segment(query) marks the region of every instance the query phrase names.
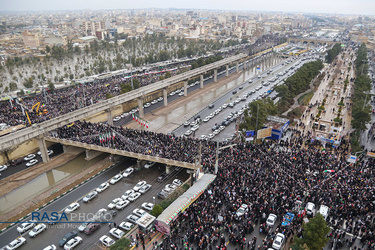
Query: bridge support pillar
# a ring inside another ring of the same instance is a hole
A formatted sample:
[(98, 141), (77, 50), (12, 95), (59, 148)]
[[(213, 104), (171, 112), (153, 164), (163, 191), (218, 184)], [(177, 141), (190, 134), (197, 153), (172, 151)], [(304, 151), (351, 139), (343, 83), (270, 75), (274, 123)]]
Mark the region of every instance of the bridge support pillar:
[(144, 117), (144, 111), (143, 102), (143, 98), (138, 98), (137, 101), (138, 101), (139, 117), (142, 118)]
[(142, 169), (146, 163), (146, 161), (144, 160), (137, 159), (137, 167), (138, 169)]
[(38, 139), (38, 143), (42, 158), (43, 162), (48, 162), (50, 159), (48, 153), (46, 144), (45, 140), (43, 136), (39, 136)]
[(217, 69), (214, 69), (214, 82), (217, 82)]
[(187, 96), (188, 94), (188, 86), (187, 88), (188, 84), (188, 81), (184, 81), (184, 96)]
[(112, 126), (113, 126), (113, 119), (111, 111), (112, 111), (109, 107), (106, 112), (107, 112), (107, 123)]
[(226, 65), (226, 76), (229, 76), (229, 65)]
[(167, 106), (168, 104), (167, 96), (168, 98), (167, 88), (164, 88), (163, 91), (163, 96), (164, 106)]
[(239, 70), (238, 64), (239, 66), (238, 60), (236, 63), (236, 72), (240, 71)]
[(172, 170), (172, 166), (168, 165), (166, 165), (166, 174), (170, 174)]
[(88, 161), (89, 161), (93, 159), (102, 154), (103, 154), (103, 152), (92, 150), (87, 150), (86, 148), (85, 152), (86, 150), (86, 155), (85, 160)]
[(203, 89), (204, 87), (204, 78), (203, 74), (201, 75), (200, 76), (200, 88)]
[(245, 82), (246, 71), (244, 69), (243, 71), (243, 80), (241, 81)]

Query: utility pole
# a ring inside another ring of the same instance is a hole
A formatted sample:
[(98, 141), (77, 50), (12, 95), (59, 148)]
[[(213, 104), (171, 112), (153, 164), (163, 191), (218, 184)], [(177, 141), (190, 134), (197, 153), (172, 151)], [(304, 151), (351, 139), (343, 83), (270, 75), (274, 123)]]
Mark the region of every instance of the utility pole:
[(257, 111), (256, 124), (256, 132), (255, 130), (256, 134), (257, 135), (258, 128), (257, 130), (258, 126), (258, 122), (259, 108), (259, 104), (257, 104)]

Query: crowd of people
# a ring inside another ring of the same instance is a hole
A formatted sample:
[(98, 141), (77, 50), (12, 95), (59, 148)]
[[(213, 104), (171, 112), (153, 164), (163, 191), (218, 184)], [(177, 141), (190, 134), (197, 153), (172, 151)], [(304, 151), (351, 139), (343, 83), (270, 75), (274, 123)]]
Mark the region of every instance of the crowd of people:
[[(313, 202), (316, 206), (325, 205), (329, 206), (330, 210), (327, 222), (333, 229), (330, 236), (335, 244), (360, 244), (362, 249), (374, 249), (375, 245), (374, 233), (375, 211), (374, 159), (369, 159), (356, 165), (347, 163), (345, 155), (333, 150), (322, 151), (320, 147), (313, 145), (306, 147), (302, 146), (308, 137), (292, 129), (291, 136), (286, 141), (268, 142), (257, 144), (237, 142), (237, 146), (221, 150), (219, 157), (219, 169), (217, 177), (200, 198), (189, 207), (182, 216), (175, 221), (171, 235), (166, 242), (174, 248), (209, 249), (225, 249), (228, 241), (238, 249), (266, 249), (271, 246), (274, 236), (279, 232), (285, 234), (286, 238), (298, 237), (302, 235), (302, 217), (296, 216), (288, 227), (277, 226), (272, 230), (266, 226), (265, 221), (270, 213), (277, 214), (279, 221), (286, 212), (292, 212), (296, 201)], [(114, 127), (107, 124), (98, 124), (78, 121), (72, 126), (57, 129), (56, 137), (154, 156), (192, 163), (197, 155), (201, 144), (203, 172), (214, 173), (216, 143), (212, 141), (168, 135), (151, 132)], [(264, 239), (247, 238), (257, 228), (265, 235)], [(241, 217), (236, 216), (236, 212), (243, 203), (248, 205), (248, 211)], [(345, 234), (354, 236), (345, 239)]]

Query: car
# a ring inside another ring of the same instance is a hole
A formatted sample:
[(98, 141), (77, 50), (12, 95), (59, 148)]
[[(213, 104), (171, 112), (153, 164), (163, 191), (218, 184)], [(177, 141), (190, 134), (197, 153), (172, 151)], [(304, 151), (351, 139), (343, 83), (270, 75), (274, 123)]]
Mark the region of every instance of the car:
[(116, 209), (121, 210), (125, 208), (130, 202), (131, 201), (126, 200), (123, 200), (119, 201), (116, 205)]
[(110, 234), (115, 237), (115, 238), (120, 239), (125, 235), (125, 234), (126, 233), (121, 230), (117, 228), (113, 228), (110, 230)]
[(76, 231), (72, 231), (68, 233), (59, 241), (59, 246), (61, 247), (63, 246), (71, 239), (78, 236), (77, 232)]
[(113, 217), (117, 215), (117, 214), (116, 210), (111, 210), (107, 211), (101, 215), (100, 220), (103, 221), (107, 221), (107, 222), (112, 220)]
[(88, 202), (95, 198), (96, 196), (97, 198), (98, 193), (96, 191), (92, 191), (88, 193), (83, 199), (84, 202)]
[(100, 223), (90, 223), (83, 231), (86, 235), (90, 235), (95, 231), (101, 227)]
[(139, 218), (138, 216), (132, 214), (128, 216), (127, 215), (127, 220), (128, 220), (136, 224), (136, 223)]
[(209, 104), (208, 107), (211, 108), (209, 109), (214, 108), (214, 104), (210, 103), (212, 104)]
[(168, 193), (170, 193), (174, 191), (174, 190), (178, 187), (172, 184), (167, 184), (163, 190), (161, 191)]
[(122, 174), (117, 174), (117, 175), (113, 177), (110, 181), (110, 184), (114, 185), (116, 183), (122, 179), (123, 178)]
[(177, 95), (182, 96), (184, 95), (184, 92), (181, 92)]
[(43, 250), (56, 250), (57, 249), (55, 245), (53, 244), (51, 245), (50, 245), (44, 248)]
[(246, 204), (242, 204), (238, 210), (237, 209), (236, 215), (239, 217), (243, 216), (247, 211), (248, 209), (248, 205)]
[(213, 131), (213, 135), (215, 136), (220, 133), (220, 130), (216, 129), (218, 130)]
[(189, 121), (185, 121), (183, 125), (184, 127), (188, 127), (190, 124), (190, 122)]
[(283, 244), (284, 244), (285, 237), (282, 233), (278, 233), (274, 239), (272, 246), (273, 249), (277, 250), (281, 249)]
[(213, 134), (209, 134), (207, 137), (209, 139), (211, 139), (215, 136)]
[(145, 185), (139, 189), (139, 192), (142, 194), (146, 193), (152, 186), (151, 184), (147, 184)]
[(106, 182), (102, 183), (97, 189), (96, 187), (96, 192), (100, 193), (107, 189), (109, 186), (108, 182)]
[(243, 88), (242, 84), (239, 88), (239, 90), (242, 90)]
[(115, 241), (106, 235), (103, 235), (100, 239), (100, 241), (104, 246), (109, 247), (115, 244)]
[(236, 94), (238, 92), (235, 90), (231, 92), (233, 93), (231, 94)]
[(127, 190), (125, 193), (124, 191), (124, 194), (120, 197), (124, 200), (128, 199), (130, 195), (135, 193), (136, 192), (132, 189), (131, 190)]
[(151, 211), (153, 209), (154, 205), (153, 203), (149, 203), (145, 202), (146, 203), (143, 203), (141, 207), (149, 211)]
[(143, 215), (147, 214), (147, 212), (145, 210), (136, 208), (136, 209), (133, 210), (133, 213), (137, 216), (141, 218)]
[(163, 100), (163, 97), (160, 97), (156, 100), (159, 102)]
[(77, 236), (71, 239), (64, 245), (64, 249), (69, 250), (73, 249), (75, 247), (79, 244), (82, 243), (83, 239), (79, 236)]
[(116, 117), (112, 120), (115, 122), (119, 121), (120, 119), (121, 121), (121, 116), (117, 116), (119, 117)]
[(193, 127), (192, 126), (191, 131), (195, 131), (194, 132), (199, 129), (199, 125), (197, 125)]
[(121, 222), (119, 225), (120, 228), (127, 231), (131, 230), (134, 226), (135, 225), (129, 222)]
[(124, 171), (122, 175), (124, 176), (122, 177), (127, 177), (131, 175), (134, 171), (134, 168), (130, 167), (128, 168)]
[(233, 108), (235, 106), (235, 102), (232, 102), (227, 105), (231, 108)]
[(34, 165), (38, 163), (38, 160), (37, 159), (34, 159), (30, 160), (30, 161), (26, 163), (26, 167), (29, 167)]
[(157, 179), (158, 182), (163, 182), (168, 176), (169, 175), (165, 172), (161, 174)]
[(79, 231), (82, 232), (93, 222), (85, 222), (81, 224), (78, 228)]
[(144, 103), (144, 108), (147, 108), (151, 106), (151, 104), (150, 103), (146, 103), (145, 105)]
[(21, 245), (26, 244), (26, 239), (23, 237), (19, 237), (17, 238), (8, 244), (5, 249), (10, 250), (16, 249), (20, 247)]
[(29, 236), (32, 238), (36, 236), (47, 229), (47, 226), (43, 223), (41, 223), (37, 225), (29, 232)]
[(198, 122), (199, 121), (195, 120), (189, 124), (191, 125), (189, 126), (193, 127), (199, 124), (198, 123)]
[(140, 188), (147, 184), (146, 181), (140, 181), (134, 186), (133, 190), (137, 192), (137, 190), (138, 192)]
[(67, 214), (68, 214), (78, 209), (80, 206), (77, 202), (75, 202), (71, 204), (63, 211)]
[(94, 215), (94, 218), (95, 220), (99, 220), (103, 214), (104, 215), (107, 211), (107, 209), (103, 208), (101, 209), (97, 210), (99, 211)]
[(157, 196), (158, 198), (163, 199), (167, 198), (168, 194), (169, 193), (166, 193), (162, 191), (158, 193)]
[(169, 94), (171, 96), (172, 96), (176, 94), (174, 91)]
[(7, 166), (5, 165), (1, 165), (0, 168), (0, 172), (5, 171), (7, 168)]
[(205, 135), (201, 135), (200, 138), (202, 140), (204, 140), (208, 137)]
[(17, 227), (17, 231), (21, 234), (29, 230), (36, 225), (36, 222), (34, 221), (29, 221), (31, 222), (26, 222), (21, 224), (21, 225)]
[(189, 130), (185, 132), (184, 134), (185, 136), (189, 136), (194, 132), (192, 130)]
[[(225, 126), (220, 126), (219, 129), (221, 131), (225, 129)], [(224, 121), (223, 125), (225, 123)]]
[(315, 204), (311, 202), (308, 202), (306, 206), (306, 214), (311, 216), (312, 215), (314, 214), (315, 210)]
[(34, 154), (30, 154), (28, 155), (23, 159), (26, 161), (30, 161), (30, 160), (35, 158), (37, 156)]
[(120, 203), (118, 202), (123, 201), (122, 198), (115, 198), (115, 200), (114, 198), (110, 204), (109, 203), (107, 207), (110, 209), (112, 209), (116, 207), (117, 203)]
[(273, 227), (277, 219), (277, 216), (276, 215), (271, 213), (271, 215), (270, 213), (266, 221), (266, 225), (270, 227)]
[(150, 161), (148, 162), (144, 165), (144, 168), (148, 169), (155, 165), (157, 163), (153, 162)]
[(157, 103), (159, 101), (155, 100), (154, 100), (150, 103), (153, 105)]
[(139, 198), (141, 194), (137, 192), (136, 192), (132, 194), (128, 197), (129, 202), (130, 201), (134, 201)]
[(207, 122), (211, 119), (208, 117), (207, 117), (203, 119), (203, 122)]

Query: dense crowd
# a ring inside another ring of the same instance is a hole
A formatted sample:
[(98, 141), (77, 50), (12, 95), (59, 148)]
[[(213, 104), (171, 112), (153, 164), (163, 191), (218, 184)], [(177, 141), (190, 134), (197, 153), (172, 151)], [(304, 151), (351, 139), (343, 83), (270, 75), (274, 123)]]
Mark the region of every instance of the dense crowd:
[[(167, 241), (176, 248), (211, 249), (225, 249), (228, 240), (239, 249), (266, 249), (271, 246), (274, 237), (279, 231), (288, 237), (301, 237), (302, 217), (296, 217), (289, 227), (278, 226), (272, 231), (264, 223), (270, 213), (277, 214), (279, 221), (286, 212), (292, 211), (297, 200), (316, 203), (317, 209), (321, 204), (331, 207), (327, 222), (333, 229), (330, 236), (337, 246), (343, 244), (353, 245), (359, 239), (362, 247), (357, 249), (374, 249), (375, 243), (374, 237), (375, 201), (374, 169), (375, 161), (370, 159), (357, 165), (348, 164), (344, 155), (331, 150), (323, 151), (317, 146), (301, 147), (307, 137), (295, 131), (291, 131), (292, 135), (288, 140), (257, 145), (237, 143), (235, 147), (222, 150), (219, 157), (219, 171), (214, 182), (202, 196), (186, 210), (175, 223), (171, 236)], [(119, 128), (104, 124), (96, 124), (85, 122), (77, 122), (72, 126), (58, 129), (56, 137), (87, 143), (192, 163), (198, 152), (200, 143), (202, 147), (202, 163), (204, 172), (214, 172), (214, 167), (216, 146), (214, 142), (144, 131)], [(265, 235), (265, 239), (246, 238), (256, 227)], [(236, 216), (236, 212), (243, 203), (249, 205), (249, 210), (240, 218)], [(347, 233), (355, 236), (345, 239)]]

